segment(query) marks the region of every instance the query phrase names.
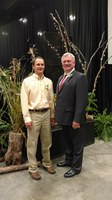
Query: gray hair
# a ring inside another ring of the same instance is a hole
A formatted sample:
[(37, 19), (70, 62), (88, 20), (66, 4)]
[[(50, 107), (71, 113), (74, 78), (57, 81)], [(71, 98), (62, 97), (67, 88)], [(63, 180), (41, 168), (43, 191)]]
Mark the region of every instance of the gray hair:
[(61, 58), (61, 61), (64, 57), (71, 56), (75, 62), (75, 57), (72, 53), (68, 52), (67, 52), (63, 54)]

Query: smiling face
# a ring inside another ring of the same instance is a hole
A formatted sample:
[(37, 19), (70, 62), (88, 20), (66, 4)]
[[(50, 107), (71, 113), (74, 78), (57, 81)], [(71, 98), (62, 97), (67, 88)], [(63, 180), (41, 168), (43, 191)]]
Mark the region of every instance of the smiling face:
[(45, 65), (44, 60), (40, 57), (38, 57), (38, 59), (37, 57), (32, 65), (35, 75), (36, 73), (38, 76), (42, 76), (44, 72)]
[(70, 53), (65, 53), (62, 57), (61, 59), (62, 67), (65, 73), (69, 73), (75, 66), (75, 57)]

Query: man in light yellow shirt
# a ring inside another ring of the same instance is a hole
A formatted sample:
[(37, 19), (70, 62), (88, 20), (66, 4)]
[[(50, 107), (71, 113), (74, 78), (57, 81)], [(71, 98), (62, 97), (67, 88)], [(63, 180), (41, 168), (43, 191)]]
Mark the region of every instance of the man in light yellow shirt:
[(53, 166), (52, 167), (52, 162), (50, 158), (50, 148), (52, 144), (51, 128), (54, 124), (54, 102), (53, 85), (52, 81), (48, 78), (44, 76), (44, 70), (45, 66), (44, 59), (40, 57), (36, 57), (32, 64), (32, 65), (34, 72), (32, 75), (24, 79), (22, 84), (21, 91), (21, 104), (23, 116), (28, 135), (27, 136), (27, 154), (29, 165), (29, 171), (33, 179), (37, 180), (41, 179), (41, 177), (38, 171), (38, 169), (36, 155), (37, 148), (39, 135), (40, 135), (42, 154), (43, 158), (42, 162), (43, 166), (49, 173), (54, 174), (55, 170)]

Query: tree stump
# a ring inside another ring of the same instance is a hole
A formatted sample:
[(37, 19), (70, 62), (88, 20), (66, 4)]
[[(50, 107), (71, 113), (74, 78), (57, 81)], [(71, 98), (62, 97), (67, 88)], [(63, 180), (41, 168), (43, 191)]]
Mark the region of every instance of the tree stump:
[(8, 149), (4, 157), (5, 159), (6, 166), (7, 165), (18, 165), (22, 163), (22, 155), (23, 139), (23, 135), (22, 133), (18, 133), (10, 132), (9, 135)]

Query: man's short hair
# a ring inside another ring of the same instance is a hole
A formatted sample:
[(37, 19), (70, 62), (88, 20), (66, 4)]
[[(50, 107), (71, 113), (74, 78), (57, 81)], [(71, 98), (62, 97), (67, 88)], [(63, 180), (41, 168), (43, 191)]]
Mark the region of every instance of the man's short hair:
[(32, 61), (32, 65), (34, 65), (36, 60), (37, 59), (41, 59), (45, 62), (43, 58), (40, 56), (35, 57)]
[(68, 52), (67, 52), (63, 54), (61, 58), (61, 61), (64, 57), (68, 56), (71, 56), (75, 62), (75, 57), (72, 53)]

